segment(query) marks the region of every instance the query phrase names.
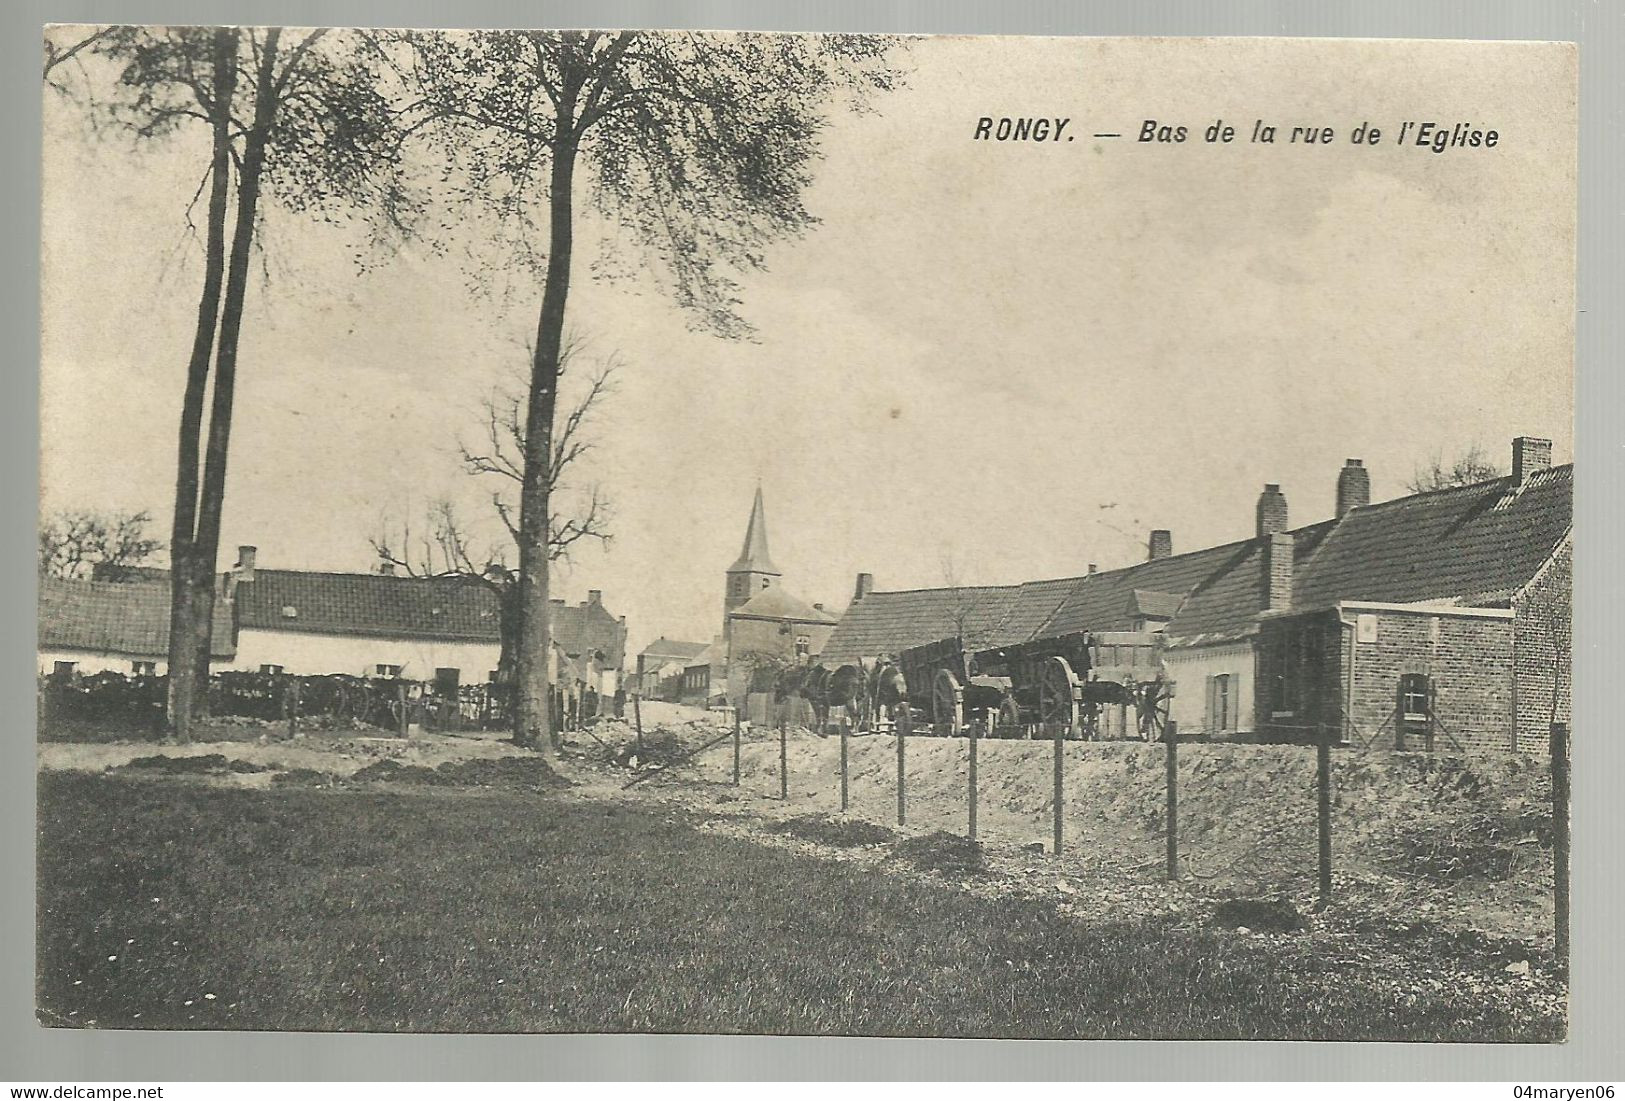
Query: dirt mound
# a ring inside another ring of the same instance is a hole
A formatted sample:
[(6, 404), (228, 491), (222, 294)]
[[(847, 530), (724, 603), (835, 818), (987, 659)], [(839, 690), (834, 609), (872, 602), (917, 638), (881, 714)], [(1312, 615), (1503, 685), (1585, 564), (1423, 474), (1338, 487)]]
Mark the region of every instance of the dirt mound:
[(404, 764), (392, 759), (378, 760), (356, 771), (350, 778), (352, 782), (392, 782), (454, 787), (508, 787), (553, 788), (567, 786), (569, 782), (560, 777), (541, 757), (493, 757), (444, 762), (435, 768), (412, 764)]
[(258, 773), (272, 771), (272, 767), (242, 760), (226, 758), (223, 754), (213, 753), (187, 756), (154, 755), (135, 758), (120, 766), (115, 766), (117, 770), (131, 770), (172, 775), (193, 775), (231, 773)]
[(921, 871), (937, 873), (950, 878), (980, 877), (987, 874), (988, 870), (982, 844), (967, 837), (940, 831), (907, 839), (898, 843), (893, 848), (891, 858), (904, 862)]
[(273, 786), (298, 786), (302, 787), (319, 786), (332, 786), (338, 780), (333, 774), (310, 768), (300, 767), (278, 772), (270, 778)]
[(891, 829), (858, 819), (840, 818), (824, 815), (805, 815), (768, 823), (765, 828), (770, 832), (787, 834), (814, 843), (844, 848), (854, 848), (885, 844), (896, 839), (896, 833)]

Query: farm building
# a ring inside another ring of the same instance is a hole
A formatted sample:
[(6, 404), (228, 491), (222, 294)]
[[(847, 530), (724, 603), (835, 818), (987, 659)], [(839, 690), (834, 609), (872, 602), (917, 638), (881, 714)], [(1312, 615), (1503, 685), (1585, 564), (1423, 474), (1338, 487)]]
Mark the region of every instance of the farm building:
[(1301, 740), (1328, 732), (1356, 744), (1411, 747), (1528, 749), (1544, 744), (1549, 723), (1568, 719), (1572, 466), (1550, 467), (1550, 442), (1521, 437), (1514, 444), (1511, 476), (1370, 504), (1368, 471), (1354, 458), (1342, 470), (1332, 519), (1290, 528), (1286, 498), (1278, 485), (1267, 485), (1257, 501), (1253, 538), (1177, 555), (1166, 531), (1153, 532), (1148, 559), (1131, 567), (1021, 585), (878, 592), (861, 574), (852, 604), (822, 650), (823, 665), (877, 661), (938, 640), (958, 637), (971, 652), (1086, 632), (1155, 632), (1161, 634), (1163, 674), (1173, 685), (1170, 715), (1182, 733), (1234, 739)]
[[(236, 607), (237, 646), (232, 668), (298, 674), (343, 673), (360, 676), (394, 676), (446, 684), (486, 682), (494, 678), (500, 653), (500, 598), (493, 588), (458, 577), (422, 578), (382, 573), (366, 574), (258, 569), (255, 548), (244, 546), (232, 575)], [(624, 661), (625, 619), (609, 613), (596, 589), (579, 606), (553, 600), (550, 621), (554, 643), (580, 670), (582, 679), (600, 694), (614, 695)]]
[[(125, 582), (48, 578), (39, 580), (37, 646), (39, 672), (72, 675), (118, 672), (129, 675), (164, 675), (167, 671), (170, 619), (170, 590), (167, 584), (153, 582), (150, 578)], [(235, 654), (232, 602), (223, 595), (215, 601), (212, 655), (217, 662), (229, 662)]]

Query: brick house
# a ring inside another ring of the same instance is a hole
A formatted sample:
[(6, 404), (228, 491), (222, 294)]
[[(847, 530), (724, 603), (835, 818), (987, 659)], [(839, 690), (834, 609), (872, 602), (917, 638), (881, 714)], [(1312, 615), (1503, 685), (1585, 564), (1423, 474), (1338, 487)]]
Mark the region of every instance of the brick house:
[(1522, 437), (1514, 442), (1513, 473), (1507, 477), (1353, 508), (1292, 576), (1272, 583), (1291, 597), (1275, 600), (1259, 615), (1255, 699), (1261, 738), (1296, 739), (1332, 732), (1351, 744), (1416, 748), (1538, 750), (1546, 746), (1550, 722), (1569, 720), (1572, 541), (1572, 466), (1550, 467), (1550, 442)]
[(684, 670), (708, 648), (708, 644), (668, 639), (662, 636), (648, 645), (638, 654), (636, 676), (637, 693), (647, 699), (660, 699), (674, 702), (678, 700), (681, 690)]

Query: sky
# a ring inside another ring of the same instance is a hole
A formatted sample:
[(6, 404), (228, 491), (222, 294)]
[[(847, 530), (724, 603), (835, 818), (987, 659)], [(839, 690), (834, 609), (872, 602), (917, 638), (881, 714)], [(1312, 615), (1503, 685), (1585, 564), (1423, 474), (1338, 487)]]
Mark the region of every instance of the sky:
[[(1479, 447), (1505, 467), (1515, 435), (1552, 438), (1558, 463), (1572, 458), (1575, 115), (1572, 49), (1503, 43), (941, 38), (911, 42), (904, 88), (829, 120), (805, 203), (820, 222), (739, 280), (751, 341), (704, 334), (665, 297), (631, 241), (590, 216), (582, 222), (568, 324), (589, 359), (613, 357), (621, 367), (576, 481), (597, 484), (614, 504), (613, 542), (580, 549), (555, 579), (554, 593), (578, 602), (592, 588), (628, 623), (634, 649), (659, 635), (704, 641), (720, 630), (724, 570), (738, 554), (756, 485), (763, 486), (773, 556), (791, 593), (839, 611), (863, 570), (883, 589), (1022, 582), (1139, 561), (1149, 528), (1171, 528), (1176, 552), (1250, 536), (1261, 485), (1280, 483), (1295, 525), (1328, 518), (1344, 458), (1364, 458), (1376, 501), (1400, 495), (1417, 467)], [(368, 538), (450, 497), (481, 535), (496, 536), (487, 487), (458, 470), (457, 442), (479, 440), (482, 398), (523, 370), (541, 289), (475, 233), (447, 254), (412, 246), (358, 267), (359, 233), (271, 208), (244, 325), (220, 566), (254, 543), (261, 567), (364, 571), (376, 564)], [(205, 162), (199, 133), (145, 145), (90, 130), (72, 102), (46, 97), (41, 397), (41, 508), (148, 509), (165, 535), (172, 509), (175, 437), (202, 265), (185, 213)], [(1497, 146), (1433, 151), (1393, 141), (1405, 119), (1496, 129)], [(1000, 143), (973, 138), (980, 117), (1069, 118), (1065, 141)], [(1138, 142), (1145, 120), (1188, 128), (1184, 143)], [(1334, 127), (1330, 146), (1287, 142), (1293, 125)], [(1279, 126), (1277, 145), (1249, 142), (1255, 118)], [(1362, 121), (1384, 131), (1372, 148), (1347, 141)], [(1230, 145), (1202, 140), (1217, 119), (1238, 128)]]

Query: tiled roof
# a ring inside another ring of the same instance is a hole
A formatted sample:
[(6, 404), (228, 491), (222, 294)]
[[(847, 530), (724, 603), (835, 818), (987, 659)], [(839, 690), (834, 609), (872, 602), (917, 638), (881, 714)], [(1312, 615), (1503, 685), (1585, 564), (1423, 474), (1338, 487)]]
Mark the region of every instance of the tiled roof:
[(252, 580), (237, 585), (239, 625), (246, 629), (487, 642), (500, 642), (499, 598), (493, 589), (476, 581), (458, 578), (420, 578), (388, 575), (257, 569)]
[[(145, 581), (116, 582), (49, 579), (41, 579), (38, 606), (38, 646), (43, 649), (79, 650), (127, 655), (148, 660), (167, 660), (169, 637), (170, 587)], [(214, 658), (230, 659), (235, 653), (231, 602), (221, 597), (215, 598), (211, 648)]]
[(742, 606), (731, 611), (729, 615), (734, 616), (817, 624), (834, 624), (836, 620), (834, 616), (820, 609), (815, 608), (777, 586), (772, 586), (760, 591)]
[[(500, 643), (500, 599), (494, 590), (478, 581), (461, 578), (417, 578), (405, 576), (257, 569), (253, 580), (239, 584), (236, 591), (240, 627), (251, 629), (381, 637)], [(605, 666), (619, 668), (624, 657), (624, 628), (601, 604), (573, 605), (554, 603), (550, 610), (550, 628), (554, 641), (573, 657), (594, 649), (603, 652)]]
[[(1262, 541), (1255, 539), (1227, 545), (1233, 554), (1187, 596), (1164, 632), (1172, 645), (1206, 643), (1235, 640), (1250, 635), (1256, 627), (1258, 613), (1266, 606), (1267, 598), (1264, 583)], [(1295, 569), (1300, 570), (1334, 525), (1330, 520), (1293, 530)]]
[(641, 651), (639, 656), (643, 659), (645, 666), (650, 667), (676, 661), (686, 661), (695, 657), (701, 653), (708, 647), (708, 643), (673, 640), (662, 637), (652, 642)]
[[(1173, 617), (1164, 630), (1171, 645), (1195, 645), (1248, 637), (1265, 602), (1261, 541), (1249, 539), (1080, 577), (1012, 586), (952, 588), (872, 593), (850, 606), (819, 657), (826, 664), (873, 657), (963, 634), (972, 647), (991, 647), (1084, 631), (1131, 631), (1139, 619)], [(1294, 608), (1322, 608), (1343, 599), (1391, 602), (1445, 601), (1469, 605), (1503, 604), (1536, 573), (1568, 531), (1572, 520), (1572, 466), (1534, 473), (1520, 490), (1507, 478), (1354, 508), (1340, 521), (1328, 520), (1294, 530)]]
[(1510, 594), (1531, 579), (1569, 530), (1572, 522), (1572, 465), (1536, 472), (1519, 488), (1508, 477), (1457, 488), (1420, 494), (1354, 509), (1347, 514), (1295, 578), (1292, 604), (1302, 608), (1323, 607), (1344, 599), (1403, 603), (1439, 601), (1472, 605), (1505, 604)]

